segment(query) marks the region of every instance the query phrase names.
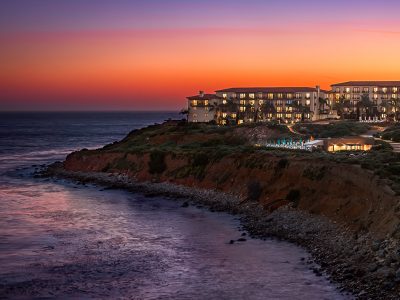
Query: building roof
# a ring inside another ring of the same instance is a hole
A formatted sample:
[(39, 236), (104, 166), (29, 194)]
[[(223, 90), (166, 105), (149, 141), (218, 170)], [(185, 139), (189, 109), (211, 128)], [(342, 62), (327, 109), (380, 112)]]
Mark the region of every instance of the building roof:
[(357, 136), (353, 137), (349, 137), (335, 138), (330, 138), (324, 139), (325, 144), (328, 145), (337, 144), (335, 145), (342, 144), (359, 144), (374, 145), (375, 141), (374, 138), (368, 137), (364, 137)]
[(400, 86), (400, 81), (347, 81), (349, 82), (338, 83), (336, 84), (332, 84), (332, 86), (368, 86), (387, 87)]
[(200, 95), (200, 94), (198, 95), (187, 97), (188, 100), (212, 100), (220, 98), (220, 97), (216, 96), (218, 95), (212, 94), (206, 94)]
[[(307, 92), (316, 92), (318, 88), (302, 87), (236, 87), (232, 88), (229, 88), (215, 91), (218, 92), (226, 92), (245, 93), (286, 93)], [(327, 91), (321, 89), (322, 93)]]

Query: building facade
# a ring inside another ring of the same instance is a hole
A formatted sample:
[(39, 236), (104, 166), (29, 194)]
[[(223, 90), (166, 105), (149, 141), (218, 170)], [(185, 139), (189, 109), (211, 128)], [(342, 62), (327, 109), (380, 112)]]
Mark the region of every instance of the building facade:
[(221, 125), (259, 122), (276, 120), (280, 122), (287, 123), (303, 122), (324, 119), (330, 117), (330, 112), (328, 92), (320, 89), (318, 86), (314, 88), (306, 87), (280, 87), (230, 88), (216, 91), (216, 94), (205, 94), (202, 92), (195, 96), (188, 97), (188, 118), (189, 122), (207, 122), (214, 121)]
[(399, 115), (400, 97), (400, 81), (350, 81), (331, 85), (332, 89), (329, 95), (330, 101), (332, 104), (332, 108), (336, 110), (338, 115), (342, 118), (349, 119), (376, 119), (384, 120), (389, 119), (394, 120), (398, 120)]

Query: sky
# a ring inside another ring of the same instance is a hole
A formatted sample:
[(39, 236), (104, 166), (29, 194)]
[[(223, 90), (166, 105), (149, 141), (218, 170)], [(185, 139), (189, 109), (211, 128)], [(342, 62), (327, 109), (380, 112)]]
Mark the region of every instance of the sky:
[(0, 5), (0, 110), (177, 110), (186, 106), (186, 96), (196, 95), (200, 89), (211, 93), (218, 89), (241, 86), (321, 86), (328, 89), (330, 84), (351, 80), (400, 80), (400, 0), (339, 0), (335, 1), (309, 0), (204, 0), (200, 1), (166, 0), (106, 0), (1, 0)]

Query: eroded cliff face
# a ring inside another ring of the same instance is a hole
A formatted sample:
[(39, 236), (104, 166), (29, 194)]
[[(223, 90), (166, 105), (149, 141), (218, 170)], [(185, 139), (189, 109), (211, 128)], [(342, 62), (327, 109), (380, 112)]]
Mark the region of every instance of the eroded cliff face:
[(81, 151), (69, 155), (64, 163), (64, 168), (69, 171), (102, 172), (126, 174), (133, 179), (140, 181), (166, 181), (182, 185), (210, 189), (215, 189), (240, 196), (243, 201), (259, 201), (265, 209), (271, 211), (282, 205), (290, 204), (301, 209), (312, 213), (326, 216), (332, 220), (355, 231), (371, 232), (375, 236), (380, 238), (389, 235), (393, 237), (400, 237), (399, 214), (400, 208), (398, 199), (385, 183), (371, 172), (363, 169), (359, 166), (299, 157), (281, 157), (277, 154), (269, 153), (237, 153), (225, 156), (218, 160), (210, 161), (205, 158), (195, 158), (191, 155), (166, 153), (156, 162), (162, 165), (156, 168), (151, 164), (154, 159), (150, 153), (136, 154), (119, 152)]

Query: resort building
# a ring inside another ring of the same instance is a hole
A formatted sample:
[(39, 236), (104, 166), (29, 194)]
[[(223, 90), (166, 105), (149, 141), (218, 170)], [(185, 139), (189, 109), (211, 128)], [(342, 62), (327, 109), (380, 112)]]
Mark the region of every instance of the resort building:
[(304, 87), (259, 87), (251, 88), (247, 87), (231, 88), (216, 91), (216, 94), (206, 94), (200, 91), (199, 95), (188, 97), (188, 118), (189, 122), (207, 122), (214, 121), (219, 124), (223, 125), (228, 124), (237, 124), (259, 122), (277, 120), (284, 123), (292, 123), (302, 121), (311, 121), (323, 119), (330, 117), (330, 110), (328, 104), (328, 92), (320, 89), (318, 85), (316, 88)]
[(360, 137), (345, 137), (343, 138), (329, 138), (323, 140), (324, 144), (324, 150), (329, 152), (346, 151), (369, 151), (375, 143), (374, 138)]
[(332, 90), (330, 94), (330, 101), (333, 107), (341, 118), (366, 120), (375, 119), (379, 119), (384, 120), (389, 119), (394, 120), (398, 120), (400, 101), (400, 81), (350, 81), (332, 85)]

